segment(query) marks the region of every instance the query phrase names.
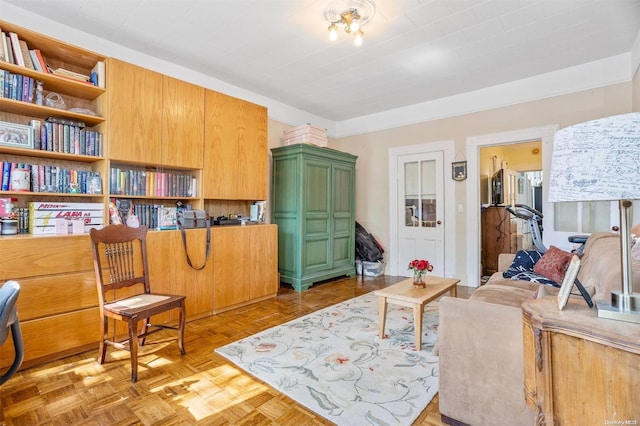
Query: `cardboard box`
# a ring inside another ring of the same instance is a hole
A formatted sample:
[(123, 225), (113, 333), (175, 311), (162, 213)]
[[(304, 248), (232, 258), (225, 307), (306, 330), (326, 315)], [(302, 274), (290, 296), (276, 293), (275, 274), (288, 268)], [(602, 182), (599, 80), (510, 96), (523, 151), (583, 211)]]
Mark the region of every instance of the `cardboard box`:
[[(101, 203), (75, 203), (53, 202), (31, 202), (29, 205), (29, 232), (34, 235), (56, 235), (56, 219), (66, 219), (71, 226), (73, 220), (82, 219), (84, 222), (84, 232), (86, 233), (93, 228), (102, 228), (104, 224), (104, 205)], [(74, 230), (69, 230), (70, 234)]]
[(283, 145), (289, 145), (301, 143), (309, 143), (323, 147), (327, 147), (327, 143), (328, 141), (326, 129), (321, 128), (310, 124), (307, 124), (283, 131)]

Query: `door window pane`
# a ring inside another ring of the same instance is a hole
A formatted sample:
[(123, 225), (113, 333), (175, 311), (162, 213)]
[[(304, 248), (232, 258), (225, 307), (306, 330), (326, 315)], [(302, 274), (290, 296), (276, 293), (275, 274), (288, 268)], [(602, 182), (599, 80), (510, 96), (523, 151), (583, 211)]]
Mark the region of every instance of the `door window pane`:
[(436, 163), (434, 160), (405, 163), (404, 170), (404, 193), (405, 204), (404, 225), (415, 227), (436, 227), (436, 181), (435, 177), (436, 169)]

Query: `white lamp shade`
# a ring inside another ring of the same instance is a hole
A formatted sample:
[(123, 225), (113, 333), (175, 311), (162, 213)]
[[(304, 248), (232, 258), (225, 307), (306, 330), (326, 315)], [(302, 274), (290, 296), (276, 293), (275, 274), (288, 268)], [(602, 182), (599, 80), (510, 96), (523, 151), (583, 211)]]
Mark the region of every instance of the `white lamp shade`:
[(640, 113), (630, 113), (598, 119), (575, 125), (559, 130), (554, 137), (552, 161), (549, 179), (549, 202), (576, 201), (631, 200), (640, 198)]

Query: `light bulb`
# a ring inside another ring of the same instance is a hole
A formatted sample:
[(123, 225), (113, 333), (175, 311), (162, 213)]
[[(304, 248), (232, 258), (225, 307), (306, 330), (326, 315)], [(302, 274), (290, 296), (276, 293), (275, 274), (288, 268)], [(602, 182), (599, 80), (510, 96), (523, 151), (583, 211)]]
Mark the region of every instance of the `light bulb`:
[(329, 38), (331, 41), (335, 41), (337, 38), (337, 26), (333, 23), (329, 26), (328, 31), (329, 29)]
[(355, 34), (354, 44), (357, 46), (358, 46), (362, 45), (363, 39), (363, 32), (359, 30)]
[(355, 33), (359, 30), (360, 26), (358, 21), (357, 19), (353, 19), (349, 27), (350, 32)]

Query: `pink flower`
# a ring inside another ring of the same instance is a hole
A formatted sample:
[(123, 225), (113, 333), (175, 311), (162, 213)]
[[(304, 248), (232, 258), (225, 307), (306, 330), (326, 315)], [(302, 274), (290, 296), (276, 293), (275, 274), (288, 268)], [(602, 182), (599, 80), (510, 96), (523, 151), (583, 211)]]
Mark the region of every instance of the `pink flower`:
[(408, 268), (409, 269), (414, 271), (414, 273), (417, 272), (424, 273), (425, 271), (430, 272), (433, 270), (433, 265), (428, 262), (430, 261), (425, 260), (421, 260), (415, 259), (409, 263)]

